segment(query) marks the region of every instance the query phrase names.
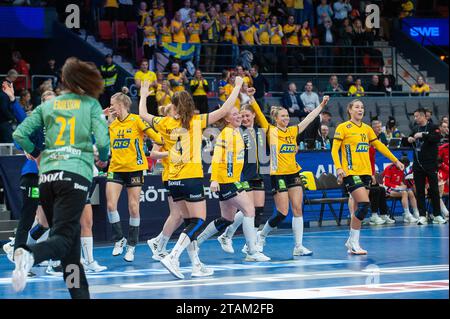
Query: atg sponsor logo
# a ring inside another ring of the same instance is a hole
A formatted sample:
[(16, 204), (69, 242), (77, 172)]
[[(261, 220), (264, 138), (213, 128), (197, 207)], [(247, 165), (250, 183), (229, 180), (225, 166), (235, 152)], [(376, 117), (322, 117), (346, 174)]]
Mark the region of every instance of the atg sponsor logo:
[(367, 143), (361, 143), (357, 144), (356, 148), (356, 152), (368, 152), (369, 148), (369, 144)]
[(113, 148), (115, 149), (119, 149), (128, 148), (128, 147), (130, 144), (130, 139), (115, 139), (113, 144)]
[(296, 149), (296, 145), (294, 144), (283, 144), (280, 149), (280, 153), (295, 153)]

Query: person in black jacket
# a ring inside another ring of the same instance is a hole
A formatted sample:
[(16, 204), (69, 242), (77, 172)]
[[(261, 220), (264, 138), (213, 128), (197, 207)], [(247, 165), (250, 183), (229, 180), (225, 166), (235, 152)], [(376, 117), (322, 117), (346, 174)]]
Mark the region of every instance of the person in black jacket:
[[(13, 111), (11, 106), (15, 99), (11, 100), (9, 96), (0, 89), (0, 143), (13, 143), (12, 133), (13, 131), (12, 127), (12, 123), (15, 119)], [(18, 75), (16, 71), (12, 69), (8, 73), (7, 77), (2, 81), (2, 87), (6, 85), (10, 85), (17, 79)]]
[(426, 216), (425, 194), (426, 180), (428, 179), (429, 186), (428, 191), (433, 207), (433, 223), (438, 224), (443, 224), (447, 222), (441, 215), (437, 173), (438, 169), (438, 145), (441, 137), (439, 127), (427, 121), (425, 109), (419, 108), (414, 113), (414, 118), (417, 125), (408, 139), (409, 143), (413, 144), (414, 150), (414, 155), (413, 170), (417, 201), (420, 215), (418, 225), (424, 225), (428, 223)]
[(111, 98), (116, 92), (116, 85), (118, 74), (118, 70), (117, 65), (113, 63), (113, 59), (111, 54), (107, 54), (105, 57), (105, 63), (100, 67), (100, 71), (104, 82), (104, 91), (100, 98), (100, 102), (103, 108), (109, 107)]
[(263, 108), (264, 108), (265, 104), (264, 98), (265, 94), (269, 91), (269, 83), (266, 78), (262, 74), (258, 72), (260, 70), (259, 69), (258, 65), (254, 65), (250, 70), (250, 72), (253, 82), (253, 87), (254, 87), (256, 91), (254, 95), (254, 97), (258, 104), (259, 105)]
[[(335, 46), (338, 40), (338, 32), (334, 27), (331, 18), (328, 17), (324, 19), (323, 25), (318, 25), (319, 40), (321, 46)], [(333, 48), (328, 47), (324, 47), (320, 49), (320, 55), (322, 56), (321, 61), (321, 67), (320, 72), (333, 72), (334, 62), (334, 57)]]
[(304, 110), (304, 105), (300, 97), (300, 95), (297, 91), (296, 84), (292, 82), (293, 83), (289, 83), (288, 90), (283, 96), (281, 102), (283, 107), (287, 109), (290, 117), (297, 117), (300, 119), (299, 120), (303, 117), (307, 115), (307, 114)]
[[(377, 75), (373, 75), (372, 78), (371, 82), (368, 87), (366, 91), (368, 92), (367, 96), (384, 96), (385, 92), (385, 90), (380, 81), (380, 77)], [(376, 94), (376, 93), (380, 93), (381, 94)]]

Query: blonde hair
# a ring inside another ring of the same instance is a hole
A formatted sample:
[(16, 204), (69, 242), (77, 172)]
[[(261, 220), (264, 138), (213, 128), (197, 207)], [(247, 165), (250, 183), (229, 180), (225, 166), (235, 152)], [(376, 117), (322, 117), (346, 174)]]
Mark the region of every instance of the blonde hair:
[(121, 92), (117, 92), (119, 93), (116, 93), (110, 98), (116, 100), (123, 104), (127, 110), (129, 110), (131, 106), (132, 102), (129, 96)]
[(183, 128), (188, 129), (190, 128), (190, 122), (194, 114), (196, 108), (191, 94), (186, 91), (178, 91), (173, 95), (172, 101), (176, 111), (180, 118), (181, 122)]
[(242, 106), (241, 104), (240, 111), (249, 111), (254, 114), (255, 114), (255, 112), (252, 106), (250, 105), (252, 104), (243, 104)]
[(51, 95), (53, 98), (56, 97), (56, 93), (55, 92), (51, 90), (48, 90), (44, 92), (41, 96), (41, 102), (44, 103), (48, 97), (49, 98)]
[(351, 116), (350, 111), (355, 103), (357, 102), (361, 102), (359, 103), (363, 104), (361, 100), (359, 99), (355, 99), (351, 101), (347, 106), (347, 114), (350, 120), (351, 118)]
[(285, 108), (281, 106), (271, 106), (270, 115), (273, 122), (275, 122), (278, 115), (281, 110), (285, 110)]

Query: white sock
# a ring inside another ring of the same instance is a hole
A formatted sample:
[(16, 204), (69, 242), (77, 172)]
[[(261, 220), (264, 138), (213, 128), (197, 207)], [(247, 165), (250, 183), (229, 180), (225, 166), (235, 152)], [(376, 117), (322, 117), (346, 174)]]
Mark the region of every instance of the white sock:
[(243, 222), (244, 216), (244, 214), (240, 211), (239, 211), (235, 214), (234, 218), (234, 222), (230, 226), (229, 225), (225, 231), (225, 236), (232, 238), (239, 227)]
[(376, 213), (372, 213), (372, 215), (370, 216), (374, 217), (378, 217), (378, 214)]
[(256, 237), (257, 239), (256, 232), (254, 227), (254, 223), (255, 217), (249, 217), (243, 216), (242, 225), (244, 234), (248, 248), (249, 254), (253, 254), (256, 250)]
[(295, 244), (296, 246), (300, 246), (302, 245), (303, 233), (304, 226), (303, 217), (293, 217), (292, 220), (292, 227), (295, 240)]
[(158, 245), (159, 245), (159, 243), (163, 235), (163, 232), (160, 232), (156, 238), (155, 236), (155, 240)]
[(183, 251), (188, 247), (191, 242), (190, 238), (188, 237), (186, 233), (181, 233), (177, 242), (175, 246), (172, 250), (170, 254), (171, 255), (175, 258), (178, 259)]
[(264, 226), (261, 232), (261, 236), (263, 237), (267, 237), (272, 230), (276, 228), (270, 226), (268, 221), (267, 221)]
[(192, 264), (193, 265), (197, 265), (201, 264), (198, 253), (198, 245), (197, 240), (193, 240), (187, 247), (187, 251)]
[(350, 240), (357, 243), (359, 242), (360, 232), (360, 230), (350, 229)]
[(217, 233), (218, 231), (215, 225), (215, 221), (211, 221), (203, 231), (197, 238), (198, 246), (199, 246), (205, 241)]
[(92, 263), (94, 261), (93, 254), (93, 237), (81, 237), (81, 246), (83, 254), (83, 257), (88, 264)]
[(417, 215), (420, 215), (418, 208), (416, 207), (417, 208), (413, 208), (413, 213)]
[(163, 251), (167, 249), (166, 248), (167, 244), (170, 239), (170, 237), (163, 235), (162, 236), (159, 241), (158, 244), (158, 249), (159, 251)]
[(442, 199), (441, 197), (440, 199), (440, 205), (441, 213), (445, 214), (443, 215), (448, 215), (449, 213), (449, 212)]
[(36, 242), (36, 243), (40, 243), (46, 241), (48, 239), (50, 231), (50, 229), (48, 229)]
[(409, 215), (410, 213), (410, 212), (409, 208), (404, 208), (404, 213), (405, 215)]

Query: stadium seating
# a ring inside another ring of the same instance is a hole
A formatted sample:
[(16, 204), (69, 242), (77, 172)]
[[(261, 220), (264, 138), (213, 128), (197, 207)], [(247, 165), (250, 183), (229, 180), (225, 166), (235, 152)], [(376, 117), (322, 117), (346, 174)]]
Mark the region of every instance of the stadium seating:
[(110, 22), (108, 21), (99, 21), (99, 26), (98, 24), (99, 30), (99, 36), (102, 41), (112, 41), (113, 37), (112, 27)]

